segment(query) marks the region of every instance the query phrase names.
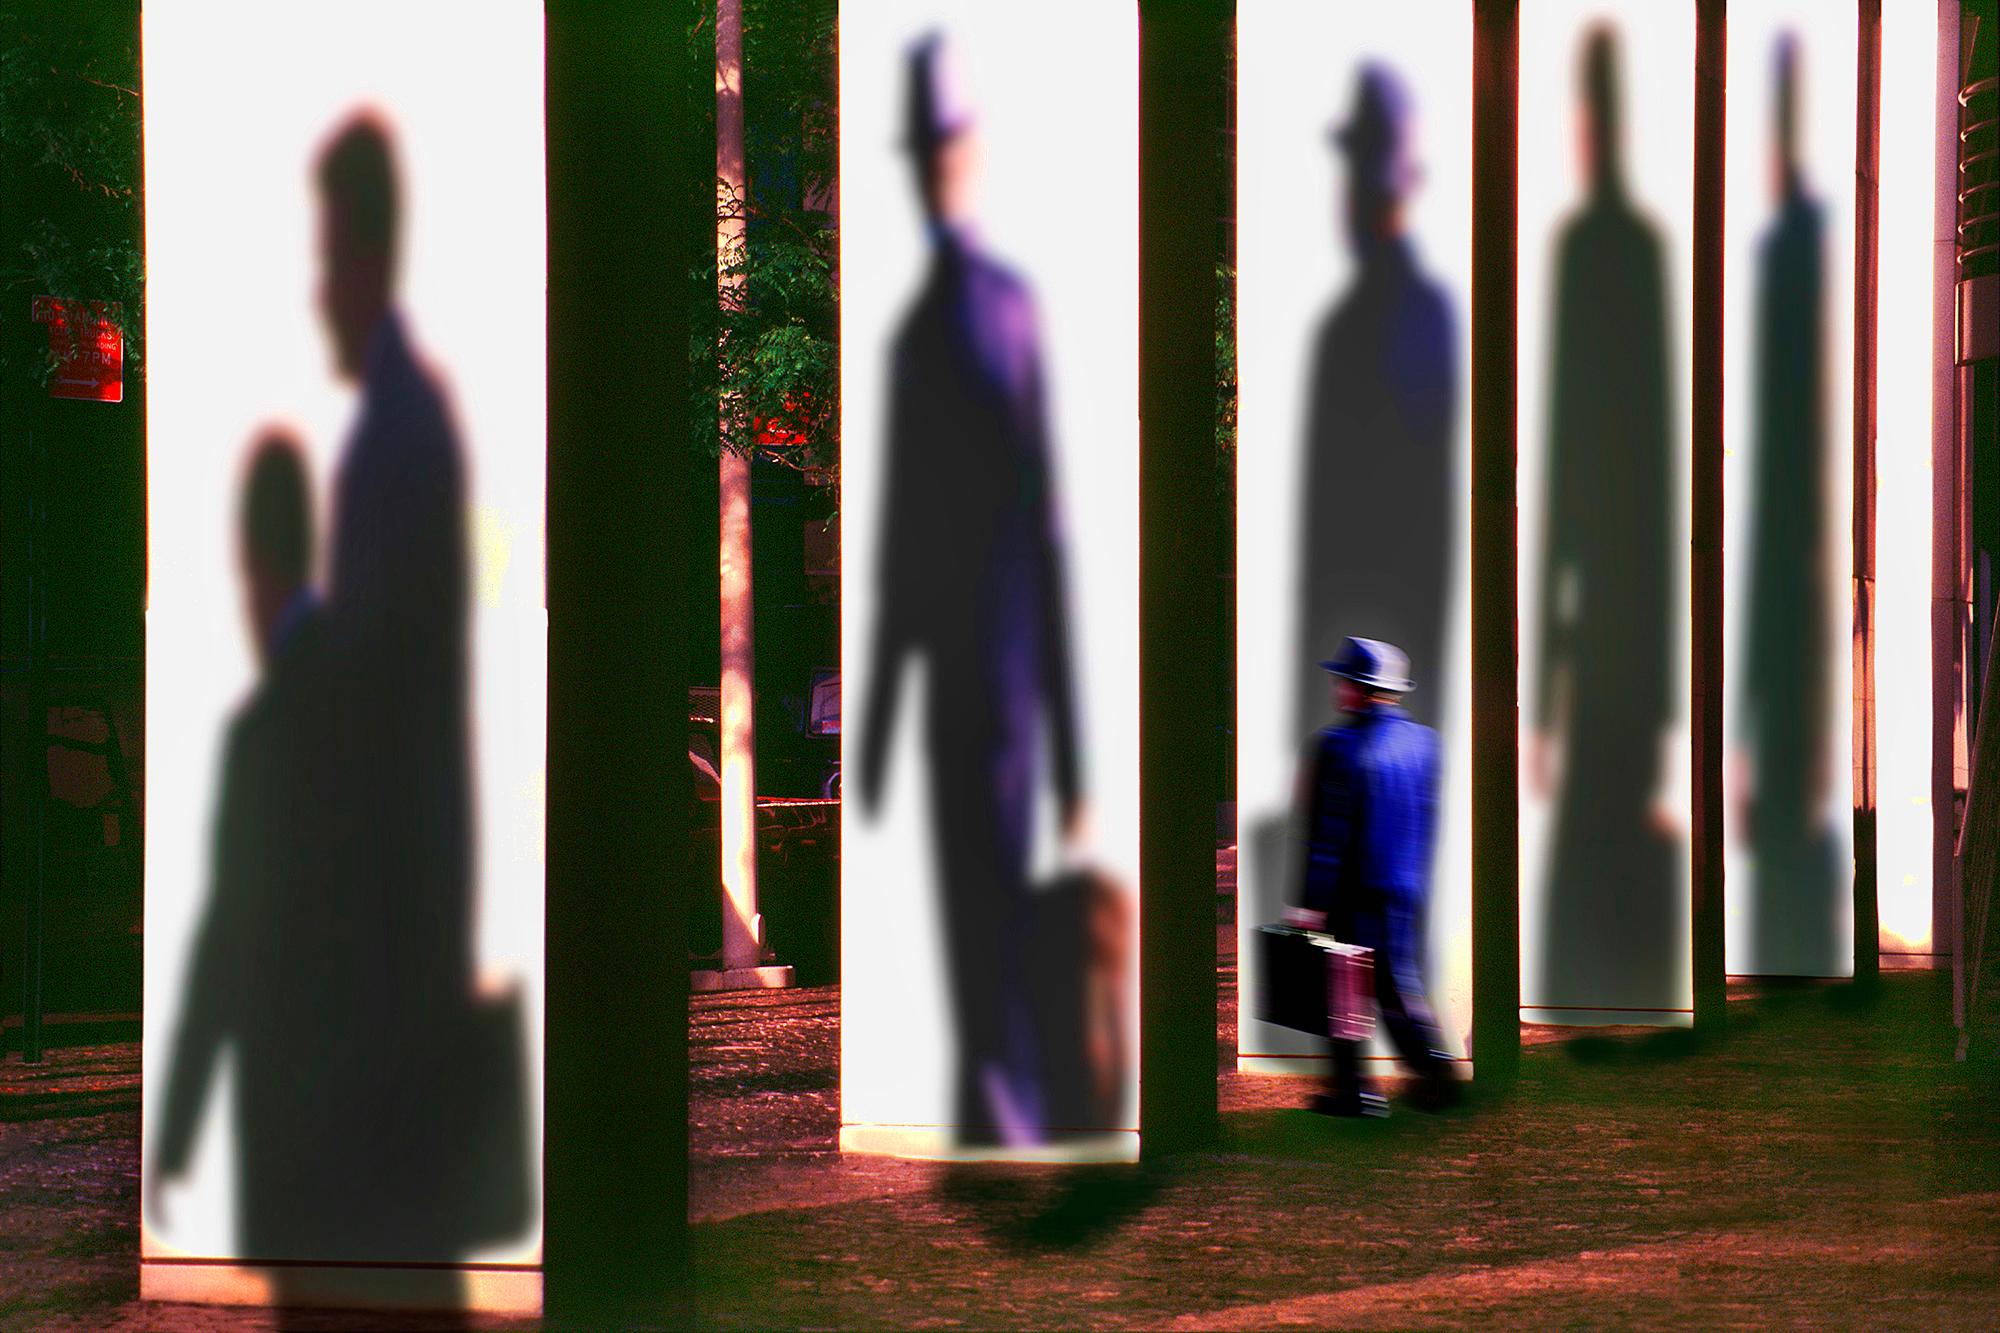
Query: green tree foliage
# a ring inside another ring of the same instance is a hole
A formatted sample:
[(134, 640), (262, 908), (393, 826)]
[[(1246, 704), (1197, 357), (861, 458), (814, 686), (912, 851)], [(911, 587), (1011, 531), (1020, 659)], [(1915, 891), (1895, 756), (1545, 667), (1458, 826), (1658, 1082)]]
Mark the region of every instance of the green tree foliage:
[[(0, 161), (5, 163), (6, 222), (0, 247), (0, 316), (25, 320), (32, 296), (115, 303), (125, 343), (126, 374), (135, 375), (140, 363), (144, 274), (141, 228), (141, 157), (138, 31), (125, 7), (29, 0), (0, 8)], [(43, 342), (28, 366), (10, 338), (7, 374), (26, 372), (45, 382), (56, 363)]]
[[(839, 390), (836, 194), (837, 138), (837, 9), (832, 0), (745, 0), (743, 8), (745, 143), (749, 192), (739, 199), (718, 183), (719, 210), (747, 219), (747, 242), (697, 267), (692, 277), (711, 294), (722, 276), (743, 279), (743, 300), (725, 308), (712, 300), (713, 318), (696, 321), (690, 345), (694, 446), (709, 452), (754, 452), (805, 471), (831, 470), (838, 458)], [(690, 30), (699, 68), (713, 69), (713, 10)]]

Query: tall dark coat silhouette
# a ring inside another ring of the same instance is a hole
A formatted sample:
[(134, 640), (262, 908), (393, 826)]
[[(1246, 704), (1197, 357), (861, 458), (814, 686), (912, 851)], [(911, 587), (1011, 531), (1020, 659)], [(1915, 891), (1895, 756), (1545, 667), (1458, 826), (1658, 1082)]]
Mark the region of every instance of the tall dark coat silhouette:
[(483, 1142), (466, 1122), (492, 1098), (521, 1099), (523, 1088), (491, 1085), (471, 1037), (473, 841), (467, 646), (469, 623), (463, 446), (441, 387), (411, 350), (400, 317), (385, 314), (365, 348), (359, 411), (342, 456), (336, 483), (327, 628), (344, 672), (346, 776), (329, 816), (341, 829), (340, 889), (361, 937), (357, 987), (335, 1001), (334, 1015), (376, 1035), (363, 1123), (376, 1148), (369, 1178), (378, 1211), (367, 1244), (386, 1258), (447, 1258), (461, 1253), (482, 1222), (465, 1182), (524, 1170), (525, 1163), (467, 1161)]
[(400, 940), (390, 984), (411, 1000), (428, 990), (463, 995), (469, 979), (472, 842), (467, 645), (469, 626), (465, 465), (458, 432), (440, 386), (412, 352), (399, 315), (385, 315), (367, 346), (359, 413), (341, 459), (336, 483), (329, 605), (330, 623), (361, 697), (355, 722), (372, 778), (359, 793), (373, 816), (364, 827), (381, 863), (401, 880), (383, 902), (383, 923)]
[(194, 947), (161, 1110), (155, 1123), (149, 1167), (161, 1177), (177, 1177), (187, 1168), (201, 1109), (225, 1049), (233, 1056), (238, 1253), (248, 1259), (318, 1259), (350, 1253), (355, 1225), (368, 1217), (371, 1205), (354, 1188), (369, 1177), (372, 1146), (349, 1123), (357, 1087), (365, 1085), (370, 1035), (350, 1027), (328, 1001), (354, 990), (352, 921), (331, 874), (334, 829), (321, 815), (335, 793), (327, 760), (338, 739), (337, 711), (326, 707), (332, 676), (321, 616), (309, 613), (282, 639), (261, 682), (233, 719), (226, 734), (212, 834), (212, 886)]
[(1034, 793), (1044, 754), (1066, 816), (1081, 799), (1081, 779), (1064, 598), (1063, 558), (1048, 434), (1040, 344), (1030, 292), (1020, 279), (984, 255), (964, 230), (939, 227), (928, 276), (892, 348), (887, 484), (871, 682), (863, 724), (861, 778), (866, 803), (879, 795), (904, 667), (922, 658), (928, 710), (923, 721), (935, 855), (943, 894), (953, 1015), (957, 1031), (956, 1116), (966, 1139), (1034, 1137), (1042, 1121), (1023, 913)]
[(1672, 717), (1669, 519), (1679, 486), (1668, 443), (1667, 326), (1661, 242), (1627, 199), (1618, 163), (1607, 36), (1594, 38), (1594, 160), (1590, 197), (1562, 231), (1558, 246), (1545, 549), (1540, 576), (1539, 663), (1531, 704), (1533, 724), (1544, 733), (1555, 723), (1561, 681), (1564, 776), (1557, 801), (1540, 986), (1532, 1003), (1588, 1008), (1671, 1008), (1683, 1002), (1688, 899), (1679, 848), (1653, 825), (1650, 814), (1661, 773), (1662, 739)]
[[(1450, 556), (1454, 547), (1451, 437), (1455, 416), (1456, 373), (1451, 312), (1442, 290), (1420, 272), (1408, 240), (1398, 237), (1364, 244), (1356, 277), (1319, 332), (1313, 357), (1300, 510), (1299, 641), (1291, 659), (1295, 677), (1293, 736), (1314, 732), (1326, 714), (1325, 684), (1316, 663), (1329, 657), (1350, 635), (1386, 639), (1404, 648), (1416, 672), (1438, 681), (1444, 647)], [(1439, 690), (1410, 696), (1411, 716), (1436, 724)]]
[(1817, 806), (1828, 766), (1829, 615), (1826, 583), (1826, 471), (1822, 212), (1793, 177), (1760, 254), (1757, 314), (1756, 484), (1741, 708), (1744, 740), (1753, 764), (1749, 838), (1753, 854), (1753, 934), (1757, 971), (1830, 976), (1841, 964), (1833, 936), (1835, 880), (1831, 834)]

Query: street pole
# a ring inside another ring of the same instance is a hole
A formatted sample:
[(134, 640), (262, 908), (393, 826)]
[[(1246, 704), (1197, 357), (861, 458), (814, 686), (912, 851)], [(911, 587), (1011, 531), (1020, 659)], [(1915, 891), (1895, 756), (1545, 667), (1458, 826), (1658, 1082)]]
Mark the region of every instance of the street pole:
[(553, 1330), (688, 1328), (695, 1320), (688, 1268), (687, 904), (712, 878), (689, 857), (688, 666), (690, 572), (709, 550), (692, 509), (705, 459), (683, 448), (690, 417), (688, 274), (712, 236), (713, 169), (697, 128), (707, 64), (689, 53), (695, 0), (625, 7), (592, 0), (548, 0), (546, 57), (548, 277), (546, 992), (545, 1134), (543, 1159), (545, 1326)]
[(1875, 700), (1875, 640), (1877, 369), (1881, 42), (1882, 0), (1859, 0), (1858, 39), (1855, 220), (1852, 528), (1854, 756), (1853, 919), (1854, 982), (1868, 988), (1879, 980), (1879, 912), (1877, 866), (1877, 746)]
[(1140, 464), (1138, 472), (1140, 515), (1140, 874), (1144, 897), (1140, 920), (1140, 1133), (1142, 1154), (1155, 1157), (1211, 1146), (1219, 1133), (1214, 1031), (1217, 992), (1214, 911), (1214, 775), (1195, 758), (1211, 752), (1211, 674), (1188, 666), (1204, 660), (1216, 643), (1216, 518), (1214, 502), (1214, 211), (1220, 185), (1214, 144), (1224, 120), (1222, 77), (1234, 6), (1209, 0), (1151, 0), (1140, 8)]
[[(765, 967), (764, 928), (758, 908), (754, 700), (754, 605), (752, 576), (751, 455), (728, 447), (727, 424), (733, 408), (730, 389), (725, 385), (721, 404), (724, 436), (719, 466), (720, 516), (719, 569), (720, 582), (719, 837), (724, 898), (722, 971), (698, 974), (692, 982), (698, 991), (790, 985), (791, 968)], [(747, 187), (742, 90), (742, 0), (716, 0), (716, 123), (718, 300), (724, 312), (739, 310), (745, 298), (742, 265), (747, 233)]]
[(48, 788), (47, 763), (47, 668), (46, 649), (48, 560), (47, 555), (45, 431), (40, 438), (31, 433), (28, 444), (32, 462), (28, 523), (30, 545), (28, 594), (30, 663), (28, 783), (34, 823), (34, 865), (29, 891), (24, 936), (22, 1051), (24, 1063), (38, 1063), (43, 1059), (42, 986)]
[(1723, 450), (1723, 387), (1724, 163), (1726, 24), (1725, 0), (1697, 0), (1692, 355), (1691, 597), (1692, 637), (1691, 703), (1692, 835), (1692, 1004), (1694, 1026), (1705, 1031), (1719, 1028), (1726, 1018), (1725, 897), (1722, 814)]
[(1471, 578), (1473, 1015), (1471, 1051), (1474, 1079), (1482, 1088), (1507, 1087), (1517, 1078), (1520, 1055), (1520, 1001), (1517, 510), (1517, 299), (1518, 11), (1516, 0), (1478, 0), (1474, 7), (1473, 234), (1471, 409), (1472, 453)]

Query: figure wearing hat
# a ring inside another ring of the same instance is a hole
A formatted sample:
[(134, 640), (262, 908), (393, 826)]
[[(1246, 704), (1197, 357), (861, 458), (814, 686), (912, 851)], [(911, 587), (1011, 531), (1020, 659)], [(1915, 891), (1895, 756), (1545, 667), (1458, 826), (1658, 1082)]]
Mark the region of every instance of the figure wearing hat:
[(1599, 24), (1584, 39), (1578, 93), (1585, 198), (1562, 226), (1556, 248), (1543, 543), (1533, 635), (1540, 650), (1524, 706), (1530, 728), (1524, 749), (1526, 787), (1554, 804), (1539, 978), (1526, 996), (1535, 1006), (1612, 1010), (1670, 1009), (1686, 1005), (1689, 900), (1685, 836), (1664, 798), (1673, 770), (1675, 617), (1675, 506), (1683, 484), (1671, 442), (1669, 306), (1665, 247), (1658, 230), (1636, 205), (1624, 179), (1616, 36)]
[(978, 145), (975, 111), (951, 46), (933, 33), (910, 49), (906, 141), (923, 200), (931, 249), (929, 270), (892, 346), (887, 486), (870, 686), (862, 719), (859, 776), (863, 809), (878, 808), (903, 667), (922, 659), (927, 707), (923, 721), (935, 861), (942, 890), (952, 1009), (957, 1032), (956, 1117), (965, 1141), (1015, 1146), (1042, 1141), (1046, 1132), (1024, 932), (1035, 789), (1043, 772), (1053, 781), (1068, 841), (1081, 838), (1084, 805), (1065, 613), (1062, 549), (1046, 415), (1041, 348), (1032, 296), (1024, 281), (984, 253), (973, 226)]
[[(1450, 552), (1454, 544), (1451, 448), (1457, 381), (1453, 314), (1444, 293), (1423, 271), (1406, 230), (1406, 205), (1422, 176), (1413, 152), (1414, 105), (1396, 72), (1372, 61), (1361, 68), (1349, 118), (1329, 134), (1345, 162), (1340, 223), (1355, 262), (1354, 278), (1325, 318), (1313, 350), (1302, 472), (1297, 666), (1291, 738), (1304, 734), (1322, 718), (1322, 687), (1305, 665), (1330, 655), (1348, 634), (1375, 633), (1401, 644), (1422, 671), (1435, 671), (1443, 653)], [(1436, 724), (1436, 714), (1420, 710), (1421, 719)]]
[[(1403, 1061), (1419, 1079), (1416, 1102), (1427, 1110), (1455, 1101), (1457, 1090), (1424, 989), (1423, 961), (1438, 790), (1439, 748), (1436, 732), (1411, 719), (1400, 705), (1413, 686), (1405, 654), (1380, 640), (1349, 637), (1336, 657), (1320, 664), (1333, 678), (1334, 701), (1343, 718), (1318, 734), (1309, 792), (1308, 851), (1301, 906), (1286, 913), (1291, 923), (1328, 930), (1341, 941), (1374, 949), (1374, 981), (1384, 1028)], [(1385, 1114), (1386, 1103), (1359, 1074), (1359, 1042), (1335, 1039), (1329, 1090), (1315, 1099), (1314, 1110), (1337, 1115)]]

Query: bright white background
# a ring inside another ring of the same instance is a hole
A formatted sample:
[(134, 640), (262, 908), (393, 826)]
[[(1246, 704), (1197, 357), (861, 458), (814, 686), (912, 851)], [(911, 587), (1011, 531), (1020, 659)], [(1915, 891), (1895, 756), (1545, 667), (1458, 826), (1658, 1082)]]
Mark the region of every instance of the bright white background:
[[(867, 699), (886, 439), (887, 354), (895, 329), (920, 287), (927, 260), (920, 202), (902, 140), (906, 47), (928, 28), (946, 28), (957, 42), (979, 112), (984, 158), (980, 232), (991, 253), (1026, 278), (1038, 301), (1061, 502), (1068, 536), (1069, 598), (1088, 792), (1102, 864), (1136, 889), (1138, 884), (1137, 695), (1137, 14), (1131, 6), (1042, 0), (994, 6), (967, 1), (884, 0), (844, 11), (840, 33), (843, 406), (843, 694)], [(843, 819), (842, 1124), (936, 1128), (950, 1124), (951, 1025), (927, 810), (921, 669), (904, 678), (883, 809), (875, 822), (849, 808)], [(1053, 869), (1053, 803), (1042, 778), (1036, 871)], [(1136, 1127), (1136, 1098), (1128, 1098), (1128, 1125)]]
[[(1599, 18), (1611, 21), (1617, 40), (1623, 166), (1630, 200), (1658, 231), (1664, 247), (1671, 474), (1681, 479), (1669, 515), (1670, 607), (1674, 752), (1680, 757), (1669, 800), (1685, 839), (1689, 806), (1687, 729), (1689, 604), (1687, 599), (1689, 430), (1688, 385), (1693, 164), (1694, 6), (1644, 0), (1529, 0), (1519, 15), (1518, 523), (1521, 699), (1531, 699), (1538, 659), (1539, 580), (1545, 540), (1549, 407), (1557, 243), (1560, 228), (1586, 199), (1578, 131), (1581, 56), (1585, 34)], [(1555, 802), (1537, 798), (1523, 771), (1520, 788), (1522, 1007), (1532, 1010), (1538, 999)], [(1692, 1008), (1687, 938), (1681, 941), (1679, 1008)], [(1522, 755), (1528, 754), (1531, 715), (1521, 708)]]
[[(477, 958), (488, 977), (520, 979), (526, 996), (531, 1152), (540, 1159), (545, 651), (542, 575), (545, 430), (542, 10), (526, 0), (480, 6), (476, 18), (460, 5), (380, 0), (302, 7), (243, 0), (204, 0), (198, 4), (148, 4), (144, 22), (149, 367), (148, 822), (146, 846), (145, 1075), (148, 1126), (165, 1083), (192, 936), (209, 891), (208, 841), (223, 728), (254, 681), (253, 661), (232, 554), (241, 463), (255, 430), (274, 419), (293, 424), (310, 448), (324, 569), (330, 481), (357, 399), (332, 377), (330, 345), (317, 315), (313, 160), (327, 133), (363, 102), (385, 110), (398, 132), (404, 199), (403, 301), (416, 345), (451, 385), (468, 462), (475, 550), (473, 660), (479, 902)], [(228, 1075), (210, 1091), (189, 1179), (170, 1194), (171, 1228), (144, 1236), (145, 1254), (234, 1255)], [(470, 1258), (497, 1262), (539, 1261), (540, 1222), (515, 1243)]]
[(1932, 947), (1931, 646), (1933, 218), (1938, 17), (1934, 0), (1888, 0), (1882, 18), (1878, 340), (1876, 717), (1878, 744), (1878, 900), (1881, 949), (1886, 953), (1930, 953)]
[[(1345, 169), (1327, 131), (1350, 116), (1359, 66), (1370, 59), (1400, 73), (1416, 104), (1415, 153), (1424, 175), (1408, 206), (1407, 221), (1421, 270), (1445, 289), (1454, 312), (1458, 379), (1453, 445), (1457, 526), (1444, 661), (1428, 667), (1420, 688), (1438, 693), (1445, 758), (1428, 961), (1431, 995), (1448, 1048), (1462, 1055), (1470, 1023), (1469, 708), (1470, 676), (1467, 635), (1470, 241), (1471, 5), (1381, 6), (1294, 0), (1247, 0), (1238, 10), (1238, 370), (1237, 701), (1239, 904), (1295, 899), (1296, 885), (1259, 885), (1251, 831), (1290, 812), (1304, 735), (1295, 733), (1296, 672), (1318, 668), (1294, 661), (1301, 548), (1298, 493), (1305, 482), (1305, 433), (1312, 351), (1319, 327), (1355, 274), (1341, 213)], [(1245, 1059), (1322, 1051), (1323, 1041), (1252, 1019), (1244, 1007), (1238, 1051)], [(1257, 994), (1256, 914), (1239, 910), (1239, 968), (1243, 995)]]
[[(1778, 207), (1771, 166), (1776, 135), (1774, 46), (1787, 31), (1798, 40), (1796, 143), (1806, 193), (1819, 204), (1824, 230), (1822, 281), (1825, 498), (1823, 587), (1828, 620), (1822, 651), (1831, 669), (1827, 682), (1828, 782), (1819, 821), (1833, 836), (1835, 874), (1827, 903), (1836, 958), (1851, 957), (1852, 771), (1852, 434), (1854, 150), (1857, 22), (1853, 6), (1817, 0), (1731, 0), (1728, 10), (1725, 215), (1724, 736), (1733, 755), (1743, 721), (1736, 711), (1743, 692), (1733, 676), (1745, 663), (1756, 507), (1757, 313), (1760, 249)], [(1757, 879), (1750, 846), (1736, 822), (1732, 766), (1724, 766), (1726, 970), (1734, 974), (1774, 970), (1753, 937)]]

